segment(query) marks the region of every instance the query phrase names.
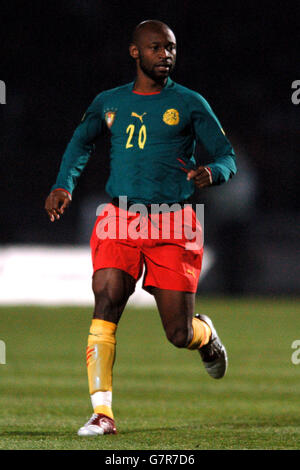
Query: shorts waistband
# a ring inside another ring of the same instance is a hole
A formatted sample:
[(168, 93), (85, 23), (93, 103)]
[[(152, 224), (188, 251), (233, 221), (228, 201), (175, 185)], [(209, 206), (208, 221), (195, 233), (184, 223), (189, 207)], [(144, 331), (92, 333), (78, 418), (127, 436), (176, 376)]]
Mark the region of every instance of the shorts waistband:
[[(127, 201), (127, 210), (129, 210), (130, 206), (140, 204), (146, 207), (147, 211), (150, 213), (156, 213), (175, 212), (182, 209), (187, 205), (191, 205), (191, 203), (189, 199), (185, 199), (187, 200), (177, 202), (169, 203), (158, 203), (147, 204), (139, 203), (128, 200)], [(111, 202), (114, 206), (119, 207), (120, 207), (120, 202), (118, 197), (114, 198), (112, 198)], [(165, 204), (168, 206), (164, 207)], [(155, 207), (158, 206), (160, 207)]]

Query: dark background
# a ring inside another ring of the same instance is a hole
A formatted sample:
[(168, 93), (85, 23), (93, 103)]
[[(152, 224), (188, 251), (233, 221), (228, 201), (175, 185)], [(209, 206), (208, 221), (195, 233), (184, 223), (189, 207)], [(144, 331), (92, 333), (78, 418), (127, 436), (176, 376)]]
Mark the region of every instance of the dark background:
[[(211, 188), (196, 193), (195, 201), (205, 203), (205, 244), (215, 252), (216, 264), (200, 285), (199, 291), (224, 293), (293, 294), (298, 292), (297, 268), (299, 264), (298, 237), (299, 214), (298, 210), (299, 150), (300, 139), (299, 126), (300, 107), (291, 103), (292, 81), (300, 79), (299, 50), (300, 3), (292, 1), (281, 2), (253, 1), (158, 1), (146, 2), (83, 0), (60, 0), (62, 1), (3, 2), (1, 8), (1, 60), (0, 79), (5, 81), (7, 89), (7, 105), (0, 105), (2, 195), (0, 244), (87, 244), (97, 205), (103, 202), (105, 184), (109, 170), (109, 141), (104, 137), (97, 142), (97, 149), (84, 172), (74, 193), (72, 205), (60, 223), (50, 224), (43, 208), (45, 199), (56, 178), (62, 154), (86, 108), (99, 92), (132, 81), (136, 71), (128, 53), (130, 35), (135, 25), (145, 19), (161, 19), (175, 31), (178, 43), (177, 65), (172, 77), (176, 81), (199, 92), (208, 100), (221, 122), (237, 153), (239, 173), (228, 185)], [(205, 162), (205, 153), (199, 148), (197, 152), (198, 163)]]

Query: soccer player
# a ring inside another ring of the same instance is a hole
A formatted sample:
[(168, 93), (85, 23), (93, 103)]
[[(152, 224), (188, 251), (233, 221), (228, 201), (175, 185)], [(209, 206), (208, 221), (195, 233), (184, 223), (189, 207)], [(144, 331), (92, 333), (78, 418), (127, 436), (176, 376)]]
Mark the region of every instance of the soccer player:
[[(92, 258), (94, 271), (92, 284), (95, 300), (94, 312), (88, 338), (87, 361), (89, 391), (94, 412), (91, 418), (77, 433), (81, 436), (116, 434), (116, 428), (112, 407), (112, 372), (115, 358), (117, 326), (126, 304), (145, 268), (143, 287), (154, 296), (166, 335), (174, 346), (198, 351), (209, 375), (216, 379), (223, 377), (227, 367), (227, 354), (210, 318), (194, 313), (195, 295), (201, 268), (203, 249), (201, 243), (195, 243), (187, 249), (190, 238), (186, 231), (178, 237), (177, 229), (187, 224), (192, 234), (201, 231), (201, 227), (191, 206), (185, 204), (196, 189), (227, 182), (236, 172), (235, 154), (218, 120), (209, 105), (201, 95), (172, 81), (169, 76), (175, 65), (176, 53), (176, 37), (168, 25), (156, 20), (148, 20), (139, 24), (134, 30), (129, 50), (136, 63), (136, 79), (131, 83), (100, 93), (89, 106), (64, 153), (56, 182), (46, 200), (45, 208), (52, 222), (59, 219), (71, 201), (75, 185), (91, 154), (95, 138), (107, 127), (111, 133), (110, 174), (106, 187), (111, 200), (97, 218), (91, 239)], [(196, 141), (202, 141), (212, 160), (206, 165), (197, 167), (193, 155)], [(138, 215), (130, 206), (141, 203), (148, 209), (154, 204), (168, 203), (169, 210)], [(103, 236), (107, 220), (115, 222), (118, 229), (113, 236)], [(122, 224), (140, 230), (141, 237), (120, 233)], [(162, 225), (169, 216), (170, 235), (162, 235)], [(179, 215), (190, 215), (189, 221), (175, 225)], [(147, 228), (154, 228), (159, 237), (144, 236)], [(128, 209), (121, 206), (121, 196), (128, 199)]]

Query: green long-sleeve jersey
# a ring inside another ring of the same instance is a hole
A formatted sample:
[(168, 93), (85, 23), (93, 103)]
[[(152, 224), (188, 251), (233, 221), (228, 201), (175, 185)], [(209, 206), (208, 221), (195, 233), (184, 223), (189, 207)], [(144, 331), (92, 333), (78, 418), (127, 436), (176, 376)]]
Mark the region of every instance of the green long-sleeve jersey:
[(134, 82), (100, 93), (89, 106), (64, 153), (56, 182), (52, 189), (62, 188), (72, 193), (79, 177), (88, 161), (94, 146), (93, 142), (103, 131), (106, 125), (111, 132), (110, 175), (106, 185), (106, 191), (112, 197), (127, 196), (130, 201), (144, 204), (157, 203), (172, 203), (186, 200), (194, 193), (194, 181), (187, 181), (186, 175), (188, 170), (196, 168), (196, 163), (193, 155), (197, 141), (201, 141), (210, 156), (211, 161), (204, 165), (211, 169), (213, 184), (220, 184), (229, 180), (236, 172), (235, 156), (234, 151), (213, 111), (205, 99), (199, 94), (174, 82), (169, 78), (166, 85), (159, 93), (141, 94), (133, 91)]

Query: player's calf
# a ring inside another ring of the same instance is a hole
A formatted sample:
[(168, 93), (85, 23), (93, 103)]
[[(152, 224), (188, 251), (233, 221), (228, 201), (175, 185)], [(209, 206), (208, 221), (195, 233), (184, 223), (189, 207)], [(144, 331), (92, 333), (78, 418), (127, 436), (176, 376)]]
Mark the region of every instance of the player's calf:
[(187, 348), (190, 342), (193, 335), (192, 328), (185, 327), (187, 328), (166, 329), (166, 335), (168, 340), (175, 346), (179, 348)]

